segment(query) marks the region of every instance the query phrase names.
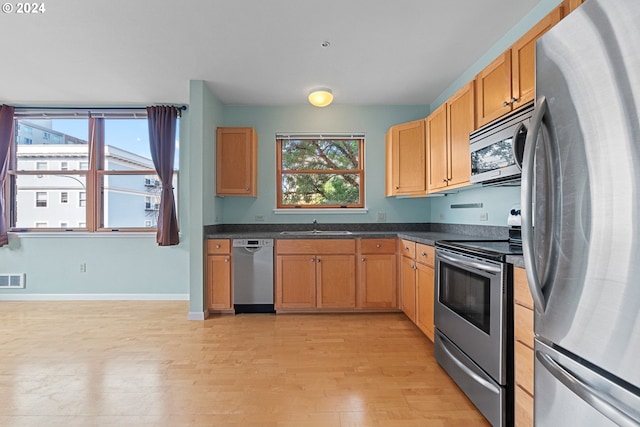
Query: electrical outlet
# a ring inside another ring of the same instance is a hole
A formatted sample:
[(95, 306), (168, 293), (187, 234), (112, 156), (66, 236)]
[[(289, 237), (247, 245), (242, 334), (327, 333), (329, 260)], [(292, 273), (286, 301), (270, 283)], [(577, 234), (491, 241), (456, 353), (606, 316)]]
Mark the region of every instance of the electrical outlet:
[(87, 271), (86, 264), (87, 263), (81, 263), (80, 266), (80, 272), (85, 273)]
[(377, 215), (377, 222), (386, 222), (386, 213), (384, 212), (378, 212)]
[(255, 221), (258, 222), (263, 222), (264, 220), (264, 216), (262, 215), (255, 215)]
[(480, 221), (488, 221), (488, 214), (487, 212), (484, 212), (480, 213)]

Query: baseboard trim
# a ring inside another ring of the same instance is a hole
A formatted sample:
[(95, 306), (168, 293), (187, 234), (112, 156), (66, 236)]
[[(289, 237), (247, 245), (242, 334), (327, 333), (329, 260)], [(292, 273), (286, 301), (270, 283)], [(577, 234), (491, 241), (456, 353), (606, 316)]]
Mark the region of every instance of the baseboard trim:
[(69, 301), (76, 300), (83, 301), (102, 300), (106, 301), (125, 300), (156, 301), (189, 301), (189, 294), (18, 294), (20, 293), (6, 294), (0, 293), (0, 301)]
[(193, 321), (201, 321), (205, 320), (205, 312), (189, 312), (188, 315), (188, 320)]

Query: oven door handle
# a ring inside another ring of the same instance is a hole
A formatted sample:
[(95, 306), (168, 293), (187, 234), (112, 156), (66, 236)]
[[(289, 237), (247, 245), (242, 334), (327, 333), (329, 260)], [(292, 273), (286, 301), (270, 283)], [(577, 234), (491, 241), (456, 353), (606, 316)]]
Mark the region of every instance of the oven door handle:
[(449, 344), (444, 339), (440, 339), (440, 348), (444, 351), (451, 361), (455, 363), (463, 372), (485, 388), (496, 394), (500, 393), (499, 387), (482, 377), (457, 358), (448, 348)]
[(443, 259), (450, 262), (488, 272), (493, 273), (501, 273), (501, 268), (499, 267), (475, 261), (460, 258), (441, 253), (438, 253), (438, 256)]

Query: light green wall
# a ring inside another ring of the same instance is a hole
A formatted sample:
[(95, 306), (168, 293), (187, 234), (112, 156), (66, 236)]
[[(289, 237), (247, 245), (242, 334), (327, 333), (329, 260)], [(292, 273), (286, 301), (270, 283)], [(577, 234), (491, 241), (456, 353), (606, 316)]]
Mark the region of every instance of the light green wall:
[[(336, 104), (322, 109), (310, 106), (278, 107), (224, 106), (224, 126), (251, 126), (258, 132), (258, 197), (227, 197), (222, 200), (222, 223), (263, 223), (254, 221), (257, 214), (264, 217), (264, 223), (306, 223), (316, 219), (320, 222), (332, 223), (377, 222), (377, 214), (383, 211), (386, 215), (386, 222), (425, 222), (428, 218), (429, 199), (397, 199), (384, 197), (385, 179), (385, 133), (391, 125), (427, 117), (429, 111), (426, 106), (391, 106), (381, 107), (347, 106)], [(369, 210), (367, 214), (316, 214), (276, 215), (273, 211), (276, 203), (275, 172), (275, 136), (276, 132), (365, 132), (365, 187), (366, 205)]]
[(215, 191), (215, 157), (215, 129), (222, 123), (222, 105), (201, 80), (190, 81), (190, 103), (188, 115), (188, 124), (189, 134), (188, 143), (181, 145), (181, 159), (184, 155), (187, 163), (181, 165), (181, 173), (187, 176), (188, 182), (188, 192), (182, 212), (187, 222), (187, 236), (186, 243), (189, 248), (188, 278), (190, 307), (189, 312), (189, 317), (197, 320), (204, 317), (204, 222), (215, 218), (220, 209), (213, 195)]
[[(187, 158), (183, 158), (185, 143), (189, 139), (188, 113), (181, 119), (180, 133), (181, 149), (178, 197), (181, 243), (172, 247), (158, 247), (155, 233), (118, 234), (114, 233), (104, 236), (88, 233), (63, 236), (54, 234), (11, 234), (8, 246), (0, 248), (0, 273), (26, 273), (26, 289), (0, 289), (0, 299), (37, 299), (41, 298), (70, 299), (91, 299), (112, 298), (135, 299), (140, 298), (185, 299), (189, 294), (188, 266), (190, 254), (188, 224), (186, 211), (193, 193), (189, 189), (189, 183), (182, 171), (189, 169)], [(80, 272), (80, 264), (86, 264), (86, 272)]]
[[(520, 186), (514, 187), (475, 187), (442, 197), (432, 199), (430, 207), (430, 222), (454, 224), (468, 224), (502, 226), (507, 226), (507, 216), (512, 207), (520, 204)], [(451, 205), (470, 204), (482, 203), (483, 208), (451, 208)], [(481, 219), (481, 215), (486, 215), (486, 220)]]

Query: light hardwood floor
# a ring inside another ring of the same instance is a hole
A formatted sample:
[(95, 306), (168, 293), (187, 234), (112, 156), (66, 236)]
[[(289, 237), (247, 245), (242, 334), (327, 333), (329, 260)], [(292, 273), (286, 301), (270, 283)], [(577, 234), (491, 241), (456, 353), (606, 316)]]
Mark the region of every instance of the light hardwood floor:
[(186, 321), (187, 302), (84, 302), (0, 302), (0, 426), (104, 426), (329, 427), (361, 427), (488, 426), (485, 420), (434, 360), (432, 343), (402, 314), (242, 315), (213, 317), (204, 321)]

